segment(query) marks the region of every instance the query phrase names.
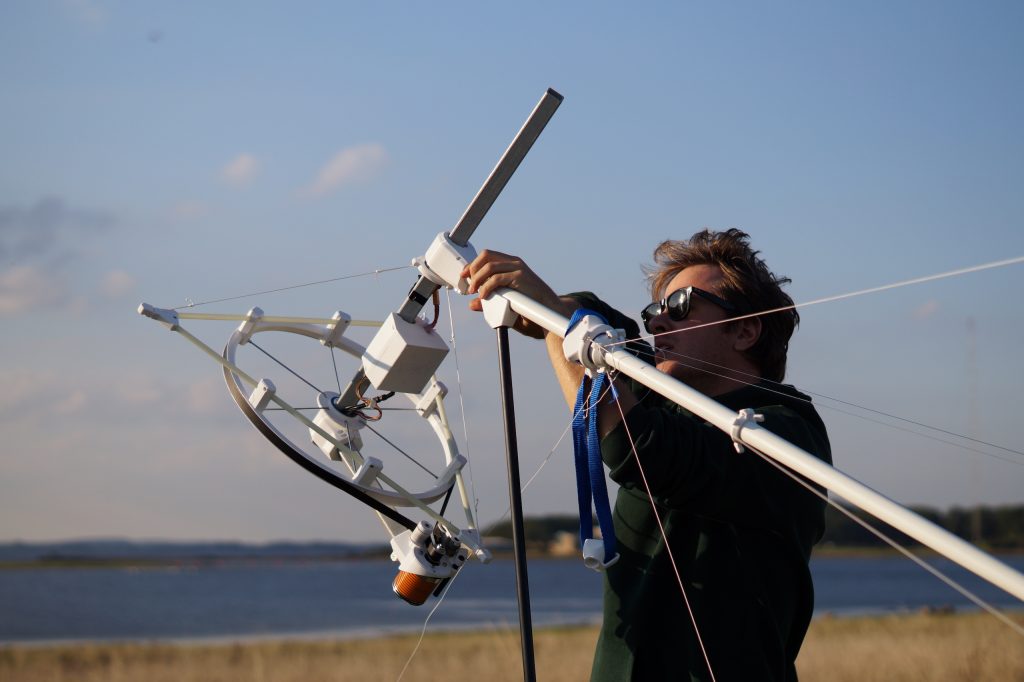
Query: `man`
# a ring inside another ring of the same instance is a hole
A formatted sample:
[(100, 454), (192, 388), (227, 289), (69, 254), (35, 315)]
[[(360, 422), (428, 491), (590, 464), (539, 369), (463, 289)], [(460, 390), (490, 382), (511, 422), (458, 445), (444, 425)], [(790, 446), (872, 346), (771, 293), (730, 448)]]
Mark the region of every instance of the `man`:
[[(615, 502), (614, 525), (621, 557), (605, 574), (604, 616), (591, 680), (796, 680), (795, 661), (811, 617), (814, 594), (807, 563), (812, 549), (824, 530), (824, 502), (780, 470), (749, 450), (737, 454), (729, 436), (666, 399), (617, 377), (618, 403), (606, 399), (599, 408), (602, 457), (620, 488)], [(667, 241), (658, 246), (649, 276), (654, 301), (641, 314), (655, 348), (639, 348), (659, 369), (733, 409), (754, 408), (766, 418), (762, 426), (828, 462), (832, 461), (826, 431), (809, 398), (783, 383), (788, 343), (800, 317), (792, 308), (764, 315), (748, 315), (793, 305), (780, 286), (790, 281), (773, 274), (740, 230), (702, 231), (686, 241)], [(640, 335), (636, 323), (588, 293), (559, 297), (519, 258), (485, 250), (463, 271), (471, 284), (471, 309), (481, 310), (481, 299), (500, 286), (516, 289), (568, 317), (580, 306), (596, 311), (633, 340)], [(568, 404), (572, 405), (584, 372), (564, 359), (560, 338), (523, 319), (516, 328), (529, 336), (545, 338), (553, 367)]]

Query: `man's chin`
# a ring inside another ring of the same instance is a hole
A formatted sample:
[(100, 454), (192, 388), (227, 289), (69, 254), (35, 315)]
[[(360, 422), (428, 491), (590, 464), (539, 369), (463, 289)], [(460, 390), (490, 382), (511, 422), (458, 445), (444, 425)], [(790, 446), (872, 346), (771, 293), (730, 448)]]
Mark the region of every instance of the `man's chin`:
[(685, 366), (674, 360), (662, 360), (656, 364), (656, 368), (660, 371), (670, 376), (686, 383), (690, 383), (692, 376), (692, 368)]

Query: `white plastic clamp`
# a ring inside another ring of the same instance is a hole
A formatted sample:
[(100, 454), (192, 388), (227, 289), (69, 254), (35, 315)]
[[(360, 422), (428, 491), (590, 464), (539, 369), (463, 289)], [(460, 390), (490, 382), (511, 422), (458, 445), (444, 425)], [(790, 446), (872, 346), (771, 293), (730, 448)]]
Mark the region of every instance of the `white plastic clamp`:
[(257, 413), (263, 412), (276, 392), (276, 388), (274, 384), (271, 380), (264, 378), (257, 385), (253, 390), (248, 398), (248, 402)]
[(743, 453), (745, 449), (741, 441), (741, 433), (742, 429), (752, 422), (758, 423), (762, 423), (765, 419), (764, 415), (755, 413), (750, 407), (739, 411), (736, 418), (732, 423), (730, 434), (737, 453)]
[(354, 474), (352, 479), (355, 484), (366, 487), (371, 486), (376, 480), (383, 467), (383, 463), (379, 459), (372, 457), (366, 457), (362, 464)]
[(567, 360), (572, 363), (581, 365), (592, 373), (606, 368), (604, 357), (608, 350), (608, 346), (620, 344), (626, 339), (624, 330), (614, 328), (601, 322), (596, 316), (588, 315), (577, 322), (564, 338), (563, 343), (563, 352)]
[(437, 408), (437, 399), (446, 397), (448, 391), (446, 386), (434, 377), (427, 386), (418, 396), (415, 400), (415, 409), (420, 416), (426, 418), (431, 416)]
[(438, 285), (454, 289), (461, 294), (468, 294), (469, 281), (461, 276), (462, 271), (477, 255), (475, 248), (470, 243), (460, 247), (452, 241), (447, 233), (441, 232), (435, 238), (422, 258), (413, 259), (412, 263), (424, 277)]
[(327, 332), (321, 341), (322, 345), (330, 347), (336, 346), (349, 327), (351, 322), (351, 316), (341, 311), (337, 311), (331, 317), (335, 322), (333, 326), (329, 326)]
[(598, 572), (603, 572), (609, 567), (617, 563), (621, 555), (618, 553), (608, 561), (605, 560), (605, 546), (602, 538), (590, 538), (585, 540), (582, 550), (584, 566)]
[(238, 327), (237, 332), (239, 335), (238, 344), (243, 345), (247, 344), (256, 330), (256, 327), (262, 320), (264, 313), (262, 309), (258, 307), (254, 307), (248, 311), (246, 318)]

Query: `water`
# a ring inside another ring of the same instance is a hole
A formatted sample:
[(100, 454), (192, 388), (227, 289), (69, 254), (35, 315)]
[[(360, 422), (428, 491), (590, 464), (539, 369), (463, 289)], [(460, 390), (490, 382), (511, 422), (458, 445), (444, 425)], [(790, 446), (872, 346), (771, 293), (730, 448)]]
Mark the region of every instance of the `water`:
[[(389, 561), (352, 561), (335, 563), (228, 565), (193, 568), (0, 570), (0, 642), (75, 640), (129, 640), (322, 636), (354, 636), (420, 629), (433, 601), (422, 607), (410, 607), (392, 594), (390, 584), (396, 569)], [(811, 563), (815, 578), (817, 611), (843, 614), (898, 611), (933, 606), (969, 607), (967, 600), (908, 560), (897, 557), (877, 558), (820, 558)], [(487, 567), (471, 564), (461, 574), (431, 621), (431, 628), (515, 626), (518, 622), (512, 562), (496, 561)], [(601, 577), (572, 560), (532, 560), (529, 569), (533, 620), (537, 626), (599, 621)], [(1020, 608), (1020, 602), (944, 560), (932, 560), (935, 565), (997, 605)], [(1006, 558), (1006, 562), (1024, 571), (1024, 555)]]

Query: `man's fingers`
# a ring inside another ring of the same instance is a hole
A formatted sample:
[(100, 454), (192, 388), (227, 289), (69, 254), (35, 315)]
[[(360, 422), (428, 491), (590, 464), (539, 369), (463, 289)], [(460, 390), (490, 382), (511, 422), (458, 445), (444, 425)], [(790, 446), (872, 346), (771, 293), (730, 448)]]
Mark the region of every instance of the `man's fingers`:
[(518, 271), (506, 272), (495, 273), (488, 276), (479, 287), (477, 292), (481, 298), (485, 298), (498, 288), (509, 286), (515, 281)]
[(474, 293), (484, 284), (497, 275), (512, 272), (516, 272), (516, 264), (510, 261), (491, 261), (483, 264), (482, 266), (475, 270), (469, 280), (470, 284), (469, 292)]

